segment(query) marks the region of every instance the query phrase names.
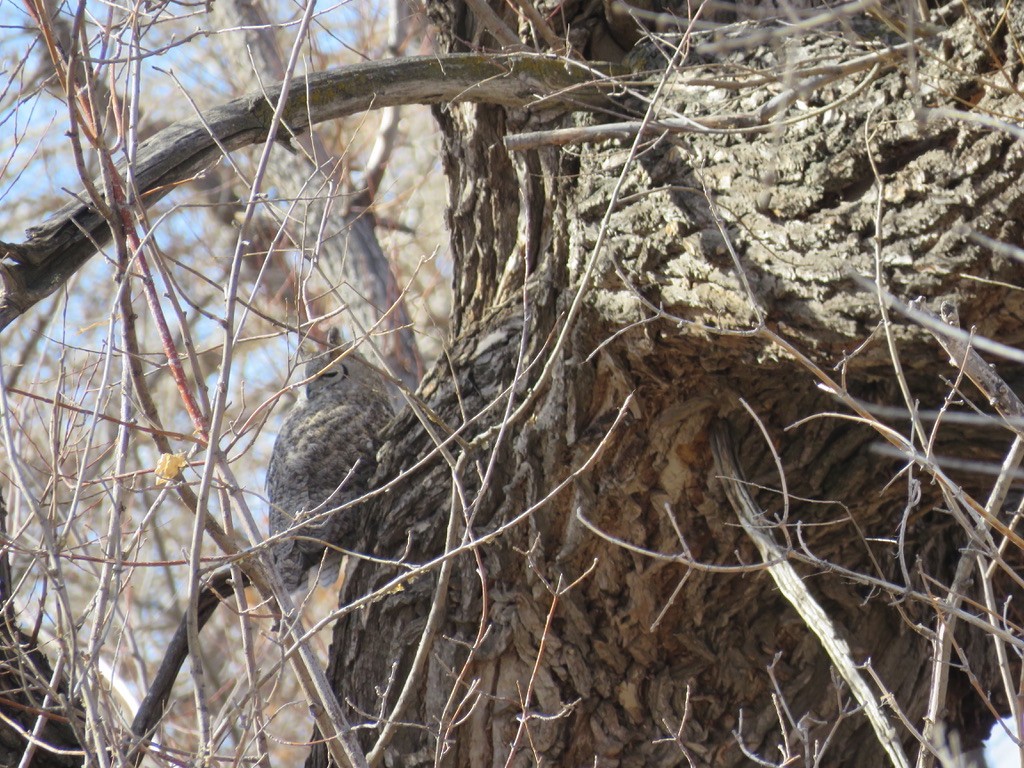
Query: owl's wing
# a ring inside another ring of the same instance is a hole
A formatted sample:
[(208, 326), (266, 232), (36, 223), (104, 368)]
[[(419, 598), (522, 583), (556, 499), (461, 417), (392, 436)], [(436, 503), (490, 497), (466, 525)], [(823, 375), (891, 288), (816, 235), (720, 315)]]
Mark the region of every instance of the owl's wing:
[(294, 449), (293, 430), (289, 428), (295, 421), (290, 418), (280, 433), (274, 446), (266, 477), (266, 494), (269, 502), (268, 519), (270, 536), (276, 536), (290, 531), (272, 546), (271, 555), (287, 590), (293, 592), (304, 586), (310, 542), (294, 538), (303, 533), (296, 526), (301, 520), (303, 512), (312, 506), (309, 493), (308, 468), (303, 467), (302, 457)]
[[(376, 447), (381, 429), (390, 417), (385, 404), (343, 402), (298, 409), (290, 415), (276, 441), (267, 474), (267, 495), (270, 502), (270, 531), (273, 536), (293, 528), (293, 536), (284, 538), (273, 549), (274, 560), (289, 589), (294, 590), (303, 585), (305, 573), (323, 561), (320, 580), (334, 580), (342, 555), (326, 544), (340, 545), (350, 540), (355, 521), (350, 511), (330, 513), (336, 508), (363, 494), (376, 467)], [(311, 514), (318, 522), (302, 525)]]

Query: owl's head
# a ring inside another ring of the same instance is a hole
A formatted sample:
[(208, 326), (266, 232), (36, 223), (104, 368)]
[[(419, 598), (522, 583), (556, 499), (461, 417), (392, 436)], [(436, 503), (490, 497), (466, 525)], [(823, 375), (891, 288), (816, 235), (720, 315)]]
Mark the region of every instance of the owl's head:
[(351, 349), (351, 345), (343, 342), (339, 332), (332, 328), (328, 334), (328, 348), (307, 359), (304, 371), (306, 399), (310, 401), (344, 399), (357, 394), (364, 396), (368, 392), (385, 392), (384, 382), (379, 372), (372, 368), (363, 356)]

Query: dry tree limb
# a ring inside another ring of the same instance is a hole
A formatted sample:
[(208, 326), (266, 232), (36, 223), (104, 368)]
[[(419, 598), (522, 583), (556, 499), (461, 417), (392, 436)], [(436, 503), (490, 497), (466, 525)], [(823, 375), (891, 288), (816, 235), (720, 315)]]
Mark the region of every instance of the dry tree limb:
[[(966, 340), (958, 335), (947, 335), (940, 333), (929, 327), (928, 329), (950, 357), (950, 364), (963, 370), (965, 374), (985, 396), (993, 407), (1005, 420), (1008, 427), (1019, 437), (1024, 438), (1024, 403), (989, 364), (975, 350), (970, 339)], [(943, 301), (940, 306), (939, 319), (948, 326), (959, 330), (959, 315), (955, 304), (949, 301)], [(911, 304), (918, 311), (935, 317), (923, 306), (923, 302), (919, 299)]]
[[(141, 763), (152, 732), (162, 716), (178, 673), (188, 654), (188, 637), (187, 616), (183, 616), (168, 646), (166, 653), (145, 697), (140, 706), (132, 723), (131, 731), (139, 743), (133, 746), (134, 751), (128, 755), (130, 763), (136, 766)], [(197, 627), (201, 630), (209, 620), (221, 602), (231, 597), (232, 570), (230, 565), (214, 573), (199, 595), (197, 608), (198, 616)]]
[[(607, 95), (616, 87), (614, 82), (597, 80), (591, 68), (552, 56), (522, 53), (506, 55), (451, 54), (444, 56), (424, 56), (346, 66), (297, 79), (287, 96), (282, 115), (284, 130), (279, 140), (285, 143), (314, 124), (370, 110), (399, 105), (469, 102), (495, 104), (515, 108), (532, 107), (571, 110), (611, 105)], [(149, 206), (220, 159), (226, 152), (265, 141), (283, 88), (277, 84), (259, 93), (250, 94), (168, 127), (139, 146), (132, 173), (142, 205)], [(41, 225), (29, 229), (26, 243), (0, 243), (0, 331), (40, 300), (56, 291), (111, 238), (108, 222), (83, 193)]]
[(765, 567), (783, 595), (800, 616), (807, 628), (816, 635), (830, 659), (858, 702), (863, 708), (878, 741), (889, 757), (893, 767), (909, 768), (909, 763), (895, 730), (882, 708), (882, 704), (861, 673), (848, 645), (826, 612), (810, 593), (800, 576), (786, 559), (786, 554), (757, 521), (765, 516), (750, 494), (734, 453), (731, 439), (724, 422), (715, 422), (711, 429), (711, 444), (716, 472), (723, 482), (725, 492), (745, 531), (757, 548), (765, 563)]

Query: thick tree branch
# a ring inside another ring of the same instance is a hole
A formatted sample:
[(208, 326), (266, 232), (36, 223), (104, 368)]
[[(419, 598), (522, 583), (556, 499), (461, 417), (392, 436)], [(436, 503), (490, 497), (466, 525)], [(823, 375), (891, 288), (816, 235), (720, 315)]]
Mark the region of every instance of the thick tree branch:
[[(513, 107), (539, 106), (578, 109), (607, 104), (608, 83), (597, 82), (592, 69), (558, 58), (525, 53), (503, 56), (464, 54), (416, 57), (348, 66), (311, 75), (291, 87), (284, 113), (284, 124), (296, 135), (311, 125), (373, 109), (415, 103), (478, 102)], [(139, 146), (133, 176), (146, 207), (152, 205), (179, 184), (216, 162), (223, 153), (264, 141), (281, 89), (277, 85), (261, 93), (250, 94), (168, 127)], [(20, 244), (0, 243), (0, 331), (43, 298), (60, 288), (110, 237), (108, 224), (82, 193), (42, 225), (28, 229), (28, 240)]]

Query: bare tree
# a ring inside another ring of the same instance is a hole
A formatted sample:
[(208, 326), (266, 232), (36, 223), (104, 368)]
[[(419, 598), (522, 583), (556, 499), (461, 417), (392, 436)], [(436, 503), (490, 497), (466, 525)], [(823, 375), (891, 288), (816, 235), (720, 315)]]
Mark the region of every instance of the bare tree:
[[(76, 54), (50, 57), (72, 121), (71, 140), (87, 190), (24, 243), (4, 245), (3, 344), (3, 422), (10, 509), (5, 540), (15, 566), (5, 585), (5, 687), (1, 746), (21, 765), (234, 759), (273, 764), (301, 759), (283, 743), (315, 725), (307, 765), (844, 765), (966, 765), (998, 716), (1021, 722), (1019, 472), (1024, 406), (1017, 397), (1023, 180), (1020, 14), (1012, 5), (899, 3), (712, 5), (451, 2), (428, 6), (437, 53), (308, 74), (297, 64), (328, 35), (333, 17), (306, 8), (293, 22), (282, 82), (175, 123), (138, 144), (115, 104), (143, 105), (128, 76), (101, 92), (98, 69), (141, 60), (138, 34), (128, 57), (83, 55), (112, 34), (77, 15)], [(340, 306), (317, 296), (301, 258), (283, 303), (264, 279), (283, 249), (308, 258), (297, 229), (260, 223), (273, 155), (324, 121), (412, 102), (433, 104), (447, 186), (453, 293), (447, 345), (388, 431), (372, 493), (348, 510), (358, 521), (339, 601), (316, 594), (301, 613), (269, 570), (254, 514), (264, 439), (256, 436), (287, 372), (259, 381), (259, 340), (306, 321), (296, 307)], [(163, 195), (235, 149), (265, 147), (230, 183), (247, 184), (231, 254), (202, 293), (198, 256), (159, 253), (171, 230), (153, 218)], [(132, 598), (174, 601), (152, 572), (188, 584), (186, 637), (193, 664), (155, 726), (141, 735), (127, 728), (158, 659), (144, 645), (168, 627), (148, 629)], [(215, 681), (200, 577), (221, 564), (236, 674)], [(118, 281), (101, 293), (111, 311), (90, 347), (71, 331), (96, 265)], [(189, 521), (157, 561), (145, 539), (173, 504), (172, 488)], [(163, 378), (182, 409), (150, 395)], [(168, 487), (145, 473), (164, 454)], [(325, 667), (315, 633), (332, 632)], [(56, 35), (35, 15), (47, 51)], [(204, 354), (218, 360), (216, 380), (203, 370)], [(148, 302), (137, 319), (135, 290)]]

